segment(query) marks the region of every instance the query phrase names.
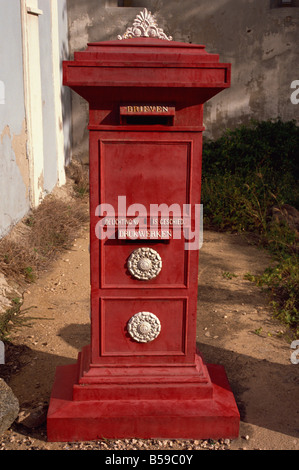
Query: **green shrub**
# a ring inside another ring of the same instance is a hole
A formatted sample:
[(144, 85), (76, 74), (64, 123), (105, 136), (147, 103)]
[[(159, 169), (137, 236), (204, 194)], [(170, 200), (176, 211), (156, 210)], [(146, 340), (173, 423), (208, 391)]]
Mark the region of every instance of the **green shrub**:
[(245, 178), (251, 173), (261, 171), (265, 172), (264, 177), (266, 183), (277, 182), (277, 176), (282, 177), (282, 175), (298, 175), (299, 128), (294, 121), (284, 122), (279, 120), (275, 121), (267, 121), (259, 122), (253, 121), (247, 126), (242, 126), (233, 130), (227, 130), (221, 138), (216, 141), (209, 142), (205, 142), (204, 146), (203, 173), (207, 172), (210, 174), (221, 171), (228, 171), (235, 174), (236, 173)]
[(259, 286), (266, 289), (270, 295), (270, 301), (273, 308), (274, 314), (277, 318), (294, 330), (295, 336), (299, 337), (299, 280), (298, 257), (293, 259), (289, 257), (283, 259), (276, 265), (272, 267), (268, 267), (261, 276), (253, 276), (247, 273), (246, 278), (254, 282)]
[(280, 202), (279, 194), (276, 196), (264, 182), (261, 174), (254, 173), (249, 175), (245, 178), (238, 174), (234, 174), (227, 172), (205, 176), (203, 176), (202, 191), (202, 200), (204, 207), (204, 215), (205, 221), (211, 225), (220, 229), (228, 229), (234, 231), (246, 231), (262, 233), (266, 230), (267, 221), (270, 220), (269, 209), (274, 205)]

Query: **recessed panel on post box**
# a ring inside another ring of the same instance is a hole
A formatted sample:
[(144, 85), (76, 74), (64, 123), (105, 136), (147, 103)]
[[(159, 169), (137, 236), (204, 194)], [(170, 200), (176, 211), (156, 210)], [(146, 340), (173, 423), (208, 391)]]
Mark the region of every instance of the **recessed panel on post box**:
[[(101, 354), (104, 356), (150, 356), (154, 355), (165, 356), (179, 356), (185, 354), (186, 334), (186, 323), (185, 319), (186, 315), (187, 302), (187, 298), (176, 298), (158, 297), (148, 298), (132, 298), (115, 299), (113, 298), (103, 298), (101, 308), (102, 327), (104, 331), (101, 344)], [(141, 312), (151, 312), (152, 315), (145, 314), (143, 321), (145, 328), (148, 321), (153, 327), (146, 338), (138, 332), (138, 313)], [(128, 323), (136, 314), (137, 316), (132, 322), (128, 329)], [(171, 315), (171, 319), (169, 322), (169, 315)]]
[(136, 135), (127, 133), (117, 133), (107, 138), (101, 138), (99, 142), (100, 148), (99, 152), (101, 181), (101, 200), (108, 203), (117, 209), (119, 195), (125, 195), (127, 206), (134, 204), (143, 204), (150, 213), (150, 205), (163, 203), (169, 205), (176, 204), (182, 207), (190, 202), (191, 182), (190, 178), (192, 151), (192, 141), (182, 141), (172, 135), (168, 137), (161, 133), (148, 134), (149, 132)]
[[(184, 207), (191, 204), (192, 190), (191, 169), (192, 165), (194, 136), (187, 137), (181, 133), (174, 135), (168, 132), (146, 131), (133, 132), (128, 129), (122, 132), (106, 132), (99, 140), (99, 203), (111, 205), (115, 210), (115, 215), (106, 216), (105, 221), (107, 229), (115, 229), (115, 235), (103, 241), (100, 254), (101, 260), (101, 271), (100, 287), (106, 288), (113, 287), (144, 288), (146, 283), (146, 287), (155, 288), (162, 287), (171, 288), (188, 286), (188, 267), (189, 255), (188, 250), (184, 250)], [(153, 274), (156, 273), (154, 252), (156, 252), (163, 266), (159, 271), (159, 275), (143, 276), (141, 272), (128, 269), (128, 263), (131, 253), (142, 246), (142, 242), (150, 248), (152, 256)], [(125, 215), (120, 213), (120, 204), (125, 204)], [(197, 172), (201, 167), (197, 165)]]

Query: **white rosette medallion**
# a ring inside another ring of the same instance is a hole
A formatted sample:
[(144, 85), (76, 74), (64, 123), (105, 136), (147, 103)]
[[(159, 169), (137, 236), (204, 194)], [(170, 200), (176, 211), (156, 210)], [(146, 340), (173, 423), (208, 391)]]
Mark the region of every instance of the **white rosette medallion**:
[(137, 312), (129, 321), (127, 327), (128, 332), (133, 339), (138, 342), (143, 343), (147, 343), (152, 341), (157, 338), (160, 333), (161, 329), (161, 324), (157, 316), (152, 313), (148, 312)]
[(129, 271), (132, 276), (139, 280), (145, 280), (145, 281), (153, 279), (159, 274), (162, 268), (162, 260), (160, 256), (156, 251), (151, 248), (146, 247), (142, 247), (137, 249), (132, 252), (128, 260), (127, 266)]

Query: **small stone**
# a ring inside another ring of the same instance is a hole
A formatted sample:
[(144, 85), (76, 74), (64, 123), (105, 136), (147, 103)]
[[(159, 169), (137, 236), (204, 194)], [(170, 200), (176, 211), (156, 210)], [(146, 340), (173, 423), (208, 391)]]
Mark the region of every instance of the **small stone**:
[(46, 421), (47, 413), (47, 406), (45, 405), (38, 405), (38, 406), (30, 408), (31, 409), (23, 409), (19, 414), (18, 418), (18, 422), (28, 428), (32, 429), (41, 426)]
[(18, 415), (19, 411), (19, 404), (18, 400), (11, 389), (1, 377), (0, 379), (0, 435), (6, 431), (16, 419)]

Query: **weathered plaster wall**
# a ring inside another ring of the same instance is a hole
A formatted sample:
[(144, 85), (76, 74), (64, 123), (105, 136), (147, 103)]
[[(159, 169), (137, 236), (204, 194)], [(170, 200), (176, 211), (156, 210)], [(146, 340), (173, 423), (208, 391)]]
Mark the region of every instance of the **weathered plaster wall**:
[(72, 108), (71, 103), (71, 93), (70, 89), (62, 85), (62, 61), (69, 59), (69, 40), (68, 23), (67, 0), (59, 0), (57, 5), (58, 9), (59, 36), (60, 50), (60, 74), (61, 92), (60, 90), (62, 109), (62, 122), (64, 138), (64, 144), (65, 164), (67, 165), (70, 163), (72, 155), (72, 134), (71, 111)]
[[(51, 5), (49, 0), (39, 0), (39, 7), (44, 13), (39, 18), (39, 31), (41, 74), (43, 115), (43, 189), (45, 194), (50, 193), (57, 183), (58, 173), (59, 143), (57, 139), (57, 131), (56, 126), (58, 117), (55, 105), (54, 73), (52, 56), (53, 52), (53, 44), (51, 14)], [(59, 98), (62, 103), (62, 119), (59, 120), (59, 126), (63, 128), (64, 138), (64, 154), (65, 164), (68, 164), (71, 159), (71, 141), (70, 118), (70, 94), (68, 90), (64, 91), (61, 84)], [(59, 0), (57, 4), (58, 12), (58, 23), (59, 57), (60, 81), (62, 85), (62, 61), (68, 57), (67, 9), (65, 0)], [(64, 109), (68, 110), (67, 114)]]
[[(232, 86), (215, 97), (205, 105), (205, 113), (206, 137), (217, 138), (226, 127), (233, 128), (239, 124), (248, 122), (252, 118), (260, 120), (280, 117), (284, 120), (298, 119), (298, 107), (291, 103), (291, 82), (299, 78), (298, 72), (299, 16), (299, 7), (271, 8), (279, 2), (271, 0), (186, 0), (135, 0), (120, 2), (116, 0), (68, 0), (70, 47), (71, 52), (84, 49), (88, 42), (116, 39), (118, 34), (123, 34), (127, 27), (131, 25), (137, 13), (145, 7), (155, 14), (160, 27), (177, 41), (205, 44), (208, 52), (220, 54), (220, 61), (232, 63)], [(86, 160), (88, 155), (87, 114), (87, 107), (81, 98), (73, 94), (73, 108), (74, 156)], [(132, 5), (132, 7), (116, 6), (120, 4)]]
[[(70, 161), (71, 145), (70, 132), (70, 93), (62, 87), (62, 60), (68, 57), (68, 28), (66, 0), (53, 1), (45, 0), (15, 0), (8, 2), (0, 2), (0, 238), (33, 207), (40, 203), (44, 196), (52, 191), (56, 185), (64, 184), (65, 178), (64, 165)], [(36, 14), (28, 14), (27, 7), (35, 8)]]
[(22, 43), (20, 9), (19, 2), (6, 2), (6, 15), (0, 15), (0, 71), (0, 80), (2, 84), (2, 98), (0, 102), (0, 238), (8, 231), (9, 227), (25, 215), (29, 208), (29, 167), (26, 152), (26, 145), (27, 139), (26, 130), (24, 96), (22, 54)]
[(56, 119), (55, 112), (53, 81), (53, 67), (51, 59), (52, 55), (51, 28), (51, 9), (49, 0), (39, 0), (39, 8), (44, 12), (39, 18), (40, 63), (41, 65), (41, 78), (43, 114), (43, 191), (47, 193), (51, 192), (57, 182), (57, 165), (56, 156), (57, 148), (55, 122)]

